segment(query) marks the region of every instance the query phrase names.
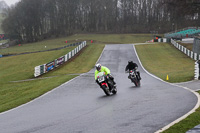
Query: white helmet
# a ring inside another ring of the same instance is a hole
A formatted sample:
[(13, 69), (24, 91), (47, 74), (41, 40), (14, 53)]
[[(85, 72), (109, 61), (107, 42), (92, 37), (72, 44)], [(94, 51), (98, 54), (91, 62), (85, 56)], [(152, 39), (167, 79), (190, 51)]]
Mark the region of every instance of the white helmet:
[(100, 71), (101, 69), (101, 64), (99, 63), (95, 65), (97, 71)]

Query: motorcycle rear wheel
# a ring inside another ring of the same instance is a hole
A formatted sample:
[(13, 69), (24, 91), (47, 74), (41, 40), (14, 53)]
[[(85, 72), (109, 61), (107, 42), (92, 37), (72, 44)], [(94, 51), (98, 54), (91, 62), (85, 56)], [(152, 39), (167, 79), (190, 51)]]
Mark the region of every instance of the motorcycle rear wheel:
[(116, 94), (117, 92), (117, 88), (114, 88), (112, 91), (113, 94)]

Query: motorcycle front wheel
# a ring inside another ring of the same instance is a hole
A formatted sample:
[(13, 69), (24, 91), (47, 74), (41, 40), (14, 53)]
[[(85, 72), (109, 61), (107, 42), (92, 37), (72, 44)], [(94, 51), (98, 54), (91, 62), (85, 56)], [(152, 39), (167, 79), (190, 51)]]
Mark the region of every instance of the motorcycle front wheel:
[(110, 97), (111, 93), (108, 87), (104, 85), (103, 84), (102, 88), (104, 92), (108, 97), (109, 95)]
[(134, 83), (136, 87), (139, 85), (137, 81), (135, 79), (131, 79), (133, 83)]
[(141, 83), (139, 79), (138, 84), (138, 86), (141, 86)]

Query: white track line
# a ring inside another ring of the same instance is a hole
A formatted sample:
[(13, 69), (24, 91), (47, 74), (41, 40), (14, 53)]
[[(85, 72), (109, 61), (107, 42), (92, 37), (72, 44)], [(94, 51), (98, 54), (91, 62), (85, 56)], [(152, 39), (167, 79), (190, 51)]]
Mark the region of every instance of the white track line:
[(142, 68), (146, 73), (155, 78), (161, 81), (172, 85), (175, 86), (183, 88), (189, 91), (190, 91), (195, 94), (198, 100), (197, 103), (193, 109), (181, 117), (174, 121), (162, 128), (155, 132), (156, 133), (160, 133), (166, 130), (170, 127), (184, 119), (191, 114), (195, 112), (195, 111), (200, 105), (200, 98), (199, 93), (196, 92), (191, 89), (190, 89), (186, 87), (184, 87), (170, 83), (167, 82), (148, 72), (143, 66), (139, 58), (136, 50), (134, 44), (133, 46), (134, 50), (140, 64)]

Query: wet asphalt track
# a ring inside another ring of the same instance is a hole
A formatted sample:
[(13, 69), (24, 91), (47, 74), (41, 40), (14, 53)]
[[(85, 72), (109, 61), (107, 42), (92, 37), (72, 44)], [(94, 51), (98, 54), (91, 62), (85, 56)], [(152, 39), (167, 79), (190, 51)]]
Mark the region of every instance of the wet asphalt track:
[(128, 60), (133, 60), (139, 64), (132, 45), (107, 45), (104, 50), (99, 62), (109, 68), (114, 76), (117, 83), (118, 92), (117, 95), (107, 97), (94, 81), (94, 69), (55, 89), (51, 92), (37, 99), (30, 103), (16, 109), (0, 114), (0, 132), (3, 133), (152, 133), (165, 126), (190, 111), (197, 103), (197, 97), (191, 92), (182, 88), (176, 87), (161, 81), (148, 75), (139, 65), (139, 69), (141, 73), (142, 81), (142, 86), (137, 88), (127, 78), (128, 74), (124, 72), (124, 70)]

